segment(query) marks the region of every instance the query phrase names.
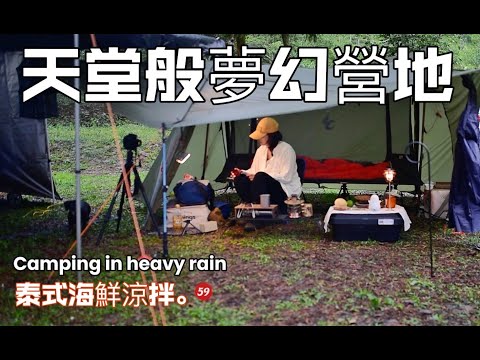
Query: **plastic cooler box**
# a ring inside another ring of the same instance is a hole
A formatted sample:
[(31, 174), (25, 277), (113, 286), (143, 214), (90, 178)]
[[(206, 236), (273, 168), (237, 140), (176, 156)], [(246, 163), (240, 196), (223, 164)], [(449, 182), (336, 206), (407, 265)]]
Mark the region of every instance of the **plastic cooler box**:
[(383, 213), (379, 214), (332, 214), (329, 223), (332, 229), (333, 237), (333, 241), (358, 241), (375, 240), (383, 242), (393, 242), (398, 241), (404, 225), (403, 219), (400, 214), (396, 213), (388, 214)]

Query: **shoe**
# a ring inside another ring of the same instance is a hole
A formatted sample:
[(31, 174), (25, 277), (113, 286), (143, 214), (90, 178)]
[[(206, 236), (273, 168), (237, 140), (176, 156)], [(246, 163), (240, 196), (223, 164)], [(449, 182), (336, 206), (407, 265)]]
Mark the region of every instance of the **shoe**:
[(254, 224), (249, 222), (250, 223), (246, 223), (244, 227), (244, 231), (248, 232), (252, 232), (256, 230), (256, 228)]

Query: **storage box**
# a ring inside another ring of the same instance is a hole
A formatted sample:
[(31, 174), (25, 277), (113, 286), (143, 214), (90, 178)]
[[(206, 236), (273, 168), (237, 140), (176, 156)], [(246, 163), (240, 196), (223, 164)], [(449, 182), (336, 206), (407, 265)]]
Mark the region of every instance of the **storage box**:
[(216, 221), (207, 221), (209, 222), (205, 222), (199, 223), (199, 227), (198, 225), (199, 230), (203, 233), (210, 232), (218, 230), (218, 225)]
[(383, 242), (393, 242), (398, 241), (404, 225), (403, 219), (400, 214), (396, 213), (388, 214), (383, 213), (379, 214), (340, 214), (336, 213), (331, 215), (329, 222), (332, 229), (334, 241), (358, 241), (375, 240)]
[[(185, 220), (190, 220), (192, 224), (198, 227), (199, 224), (208, 222), (208, 215), (211, 213), (207, 205), (193, 205), (191, 206), (182, 206), (181, 209), (183, 220), (183, 227), (187, 226)], [(173, 228), (173, 216), (176, 210), (173, 206), (172, 208), (167, 208), (167, 228)]]
[(446, 219), (448, 214), (449, 201), (449, 197), (450, 189), (436, 189), (434, 188), (431, 192), (430, 196), (431, 206), (431, 212), (433, 216), (443, 218), (441, 219)]

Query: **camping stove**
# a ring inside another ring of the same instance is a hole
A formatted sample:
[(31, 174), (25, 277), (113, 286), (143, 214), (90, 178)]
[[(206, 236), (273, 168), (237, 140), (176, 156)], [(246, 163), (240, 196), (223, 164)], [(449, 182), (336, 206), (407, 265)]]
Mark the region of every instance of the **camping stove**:
[(298, 199), (298, 195), (293, 195), (284, 202), (287, 204), (287, 209), (289, 217), (290, 218), (300, 218), (302, 213), (302, 205), (304, 202), (304, 200)]

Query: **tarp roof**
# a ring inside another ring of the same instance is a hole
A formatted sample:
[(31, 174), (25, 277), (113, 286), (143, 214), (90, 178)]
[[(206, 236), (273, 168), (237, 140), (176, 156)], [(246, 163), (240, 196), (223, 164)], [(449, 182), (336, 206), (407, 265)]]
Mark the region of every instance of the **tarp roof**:
[[(209, 83), (209, 76), (213, 68), (213, 61), (207, 61), (204, 71), (204, 77), (198, 88), (206, 102), (194, 102), (190, 100), (184, 103), (175, 102), (171, 103), (159, 102), (145, 103), (117, 103), (112, 105), (115, 111), (131, 119), (159, 129), (163, 123), (169, 128), (228, 121), (240, 120), (265, 116), (272, 116), (332, 108), (338, 106), (338, 92), (342, 84), (342, 78), (333, 76), (333, 68), (328, 68), (327, 85), (327, 102), (305, 102), (301, 100), (270, 100), (269, 95), (279, 77), (270, 75), (270, 65), (263, 65), (262, 70), (265, 75), (265, 84), (257, 86), (255, 90), (247, 97), (236, 102), (213, 105), (210, 99), (223, 97), (224, 95), (215, 91), (214, 86)], [(299, 81), (302, 93), (315, 91), (316, 70), (308, 68), (297, 68), (291, 80)], [(397, 78), (397, 72), (393, 65), (393, 59), (389, 59), (389, 77), (381, 77), (381, 86), (386, 88), (386, 93), (390, 93), (398, 89)], [(452, 78), (472, 72), (479, 72), (480, 69), (465, 71), (452, 71)], [(412, 75), (408, 80), (412, 84)]]

